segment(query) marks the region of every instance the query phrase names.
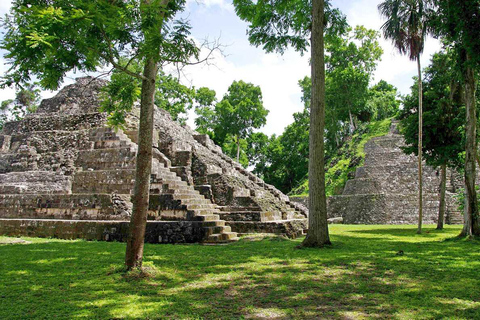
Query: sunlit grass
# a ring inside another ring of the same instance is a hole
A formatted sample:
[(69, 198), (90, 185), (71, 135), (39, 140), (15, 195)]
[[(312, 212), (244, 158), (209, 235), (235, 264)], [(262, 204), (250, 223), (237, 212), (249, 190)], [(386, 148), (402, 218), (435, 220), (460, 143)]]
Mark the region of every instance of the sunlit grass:
[[(479, 242), (453, 238), (461, 231), (459, 226), (449, 226), (443, 231), (437, 231), (428, 225), (422, 235), (416, 235), (414, 226), (348, 226), (334, 225), (330, 227), (333, 246), (323, 249), (295, 249), (302, 239), (292, 241), (267, 238), (261, 241), (242, 241), (226, 246), (180, 245), (145, 245), (145, 270), (126, 274), (122, 265), (125, 247), (124, 243), (113, 243), (24, 238), (32, 243), (0, 245), (0, 319), (105, 319), (116, 318), (183, 319), (315, 319), (319, 318), (358, 319), (367, 318), (428, 319), (435, 318), (468, 319), (480, 318), (480, 249)], [(0, 242), (8, 238), (0, 237)]]

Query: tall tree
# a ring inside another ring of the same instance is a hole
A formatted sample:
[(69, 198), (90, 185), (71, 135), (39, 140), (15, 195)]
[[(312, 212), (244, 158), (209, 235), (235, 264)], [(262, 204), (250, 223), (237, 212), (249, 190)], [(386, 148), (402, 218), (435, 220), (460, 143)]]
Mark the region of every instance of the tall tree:
[(266, 124), (266, 118), (269, 112), (263, 105), (261, 87), (241, 81), (235, 81), (229, 86), (228, 91), (220, 102), (213, 107), (211, 105), (213, 101), (211, 94), (214, 92), (203, 89), (199, 91), (197, 95), (199, 99), (200, 105), (196, 108), (198, 117), (196, 122), (200, 127), (200, 131), (210, 130), (215, 142), (223, 147), (224, 151), (230, 154), (231, 147), (234, 146), (234, 153), (238, 162), (240, 162), (241, 143), (251, 135), (254, 129), (258, 129)]
[[(310, 195), (309, 200), (310, 213), (309, 218), (309, 231), (302, 245), (319, 247), (330, 244), (328, 231), (325, 189), (324, 156), (324, 143), (323, 139), (325, 120), (325, 82), (324, 49), (323, 39), (325, 22), (328, 21), (331, 28), (327, 28), (327, 33), (343, 32), (347, 26), (345, 18), (338, 10), (325, 10), (325, 2), (321, 0), (306, 1), (302, 0), (275, 0), (271, 1), (263, 0), (256, 1), (248, 0), (233, 0), (237, 15), (242, 19), (250, 23), (248, 31), (249, 41), (256, 46), (262, 46), (268, 52), (274, 51), (282, 53), (290, 46), (303, 54), (310, 44), (311, 49), (312, 87), (312, 101), (310, 119), (309, 166)], [(327, 11), (327, 19), (325, 19), (325, 11)]]
[(336, 117), (332, 121), (341, 121), (346, 123), (350, 122), (350, 135), (356, 128), (356, 120), (370, 120), (371, 116), (371, 112), (365, 108), (368, 95), (368, 86), (370, 79), (383, 52), (378, 42), (379, 34), (377, 31), (366, 28), (362, 26), (357, 26), (353, 29), (349, 27), (344, 33), (337, 36), (328, 36), (325, 41), (327, 54), (326, 59), (327, 70), (326, 73), (327, 82), (326, 87), (326, 93), (328, 109), (335, 110)]
[(309, 230), (305, 239), (301, 245), (308, 247), (315, 247), (330, 244), (328, 225), (325, 223), (327, 219), (327, 209), (325, 187), (325, 163), (324, 140), (325, 114), (325, 70), (324, 47), (324, 0), (312, 0), (312, 24), (311, 47), (311, 66), (312, 88), (310, 119), (309, 162), (309, 208), (310, 212), (309, 221)]
[[(464, 148), (462, 144), (464, 137), (462, 133), (464, 125), (465, 110), (462, 99), (463, 94), (460, 83), (458, 72), (455, 68), (455, 57), (446, 53), (438, 53), (433, 56), (430, 66), (425, 69), (425, 77), (423, 83), (424, 93), (424, 143), (422, 151), (427, 164), (434, 167), (440, 167), (441, 176), (437, 229), (443, 229), (446, 206), (446, 167), (458, 169), (463, 165), (462, 152)], [(416, 135), (418, 124), (418, 110), (417, 106), (418, 97), (417, 82), (412, 87), (412, 93), (404, 98), (404, 107), (400, 116), (402, 125), (402, 134), (404, 135), (407, 147), (403, 148), (406, 153), (418, 153), (418, 142)]]
[(476, 103), (476, 93), (478, 77), (478, 71), (480, 67), (480, 38), (477, 33), (480, 29), (480, 2), (477, 0), (456, 1), (452, 0), (433, 0), (436, 7), (436, 11), (434, 29), (436, 35), (443, 37), (453, 45), (457, 52), (459, 64), (465, 91), (466, 123), (465, 156), (465, 178), (467, 201), (464, 219), (464, 227), (462, 233), (465, 236), (480, 236), (480, 220), (475, 186), (476, 174), (476, 163), (477, 145), (476, 141), (477, 135), (476, 128), (477, 124)]
[(381, 120), (395, 116), (399, 110), (400, 104), (400, 100), (398, 96), (398, 92), (397, 88), (383, 80), (380, 80), (376, 85), (372, 86), (369, 90), (369, 95), (366, 108), (372, 112), (374, 120)]
[(419, 183), (418, 198), (418, 206), (419, 212), (417, 233), (421, 233), (422, 229), (423, 207), (423, 200), (422, 191), (423, 187), (422, 166), (422, 117), (422, 78), (420, 58), (424, 48), (424, 44), (428, 29), (428, 24), (430, 16), (426, 0), (386, 0), (378, 6), (381, 15), (388, 20), (381, 27), (385, 38), (390, 39), (401, 54), (407, 54), (410, 60), (417, 61), (418, 77), (418, 115), (419, 119), (418, 124), (418, 179)]
[[(11, 63), (11, 67), (2, 84), (7, 85), (15, 83), (27, 82), (32, 75), (37, 76), (42, 87), (48, 89), (57, 89), (68, 71), (73, 69), (88, 72), (96, 71), (99, 66), (110, 66), (142, 81), (141, 89), (140, 118), (134, 192), (132, 199), (133, 207), (125, 260), (127, 269), (142, 266), (145, 228), (148, 206), (152, 154), (153, 112), (158, 70), (161, 63), (189, 61), (192, 56), (198, 57), (198, 49), (189, 35), (189, 26), (183, 21), (171, 22), (177, 12), (182, 11), (185, 0), (130, 0), (120, 1), (100, 0), (96, 1), (80, 0), (17, 0), (12, 3), (11, 13), (3, 19), (3, 26), (7, 31), (0, 47), (7, 51), (6, 57)], [(122, 57), (142, 61), (143, 69), (139, 72), (132, 72), (129, 68), (129, 63), (122, 63)]]
[(266, 118), (269, 112), (263, 105), (261, 89), (257, 86), (241, 81), (234, 81), (230, 86), (227, 93), (221, 101), (215, 106), (216, 120), (216, 124), (214, 130), (217, 134), (215, 136), (221, 139), (228, 136), (233, 137), (236, 147), (236, 158), (238, 163), (240, 159), (240, 141), (247, 138), (251, 134), (253, 129), (258, 129), (266, 124)]

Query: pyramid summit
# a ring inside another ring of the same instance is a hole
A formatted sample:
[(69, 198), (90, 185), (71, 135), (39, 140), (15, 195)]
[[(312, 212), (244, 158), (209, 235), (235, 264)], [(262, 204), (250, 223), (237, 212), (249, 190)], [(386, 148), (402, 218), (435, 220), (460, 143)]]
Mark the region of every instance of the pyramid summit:
[[(0, 234), (17, 236), (21, 235), (78, 239), (125, 241), (132, 209), (131, 196), (134, 184), (139, 110), (135, 109), (128, 114), (123, 129), (113, 129), (107, 125), (107, 114), (99, 112), (100, 92), (106, 81), (85, 77), (62, 89), (55, 97), (43, 100), (36, 112), (19, 121), (6, 123), (0, 134)], [(207, 242), (227, 242), (237, 240), (238, 234), (253, 233), (272, 233), (295, 237), (306, 229), (308, 212), (303, 206), (290, 202), (289, 198), (274, 187), (267, 184), (227, 156), (209, 138), (175, 122), (166, 111), (156, 108), (155, 113), (152, 169), (146, 241), (154, 243)]]

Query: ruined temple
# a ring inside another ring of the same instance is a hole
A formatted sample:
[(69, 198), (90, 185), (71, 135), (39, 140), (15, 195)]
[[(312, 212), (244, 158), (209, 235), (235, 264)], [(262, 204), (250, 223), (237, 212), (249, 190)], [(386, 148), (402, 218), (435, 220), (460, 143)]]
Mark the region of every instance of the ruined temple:
[[(107, 114), (99, 112), (99, 91), (106, 82), (86, 77), (78, 79), (76, 83), (65, 87), (53, 98), (43, 100), (36, 112), (19, 121), (6, 123), (0, 135), (0, 234), (56, 237), (69, 239), (80, 238), (98, 240), (125, 240), (132, 209), (131, 196), (134, 182), (137, 145), (138, 107), (128, 114), (123, 129), (114, 129), (108, 126)], [(227, 156), (209, 138), (173, 121), (167, 112), (155, 108), (153, 156), (146, 241), (154, 243), (205, 242), (226, 242), (238, 240), (238, 234), (258, 232), (282, 234), (294, 238), (306, 229), (307, 208), (291, 202), (288, 197), (272, 186), (267, 184)]]
[[(364, 165), (356, 170), (354, 179), (348, 180), (342, 194), (330, 197), (328, 203), (328, 217), (343, 217), (344, 223), (351, 224), (416, 224), (418, 220), (418, 158), (413, 155), (406, 155), (400, 148), (405, 145), (403, 137), (398, 131), (398, 121), (393, 121), (389, 133), (385, 136), (373, 138), (364, 145), (365, 158)], [(423, 169), (423, 222), (429, 224), (437, 223), (438, 216), (440, 176), (439, 169), (433, 168), (424, 164)], [(457, 173), (450, 171), (447, 174), (446, 210), (445, 217), (447, 224), (456, 224), (463, 223), (463, 218), (457, 207), (454, 196), (462, 186), (462, 179)]]

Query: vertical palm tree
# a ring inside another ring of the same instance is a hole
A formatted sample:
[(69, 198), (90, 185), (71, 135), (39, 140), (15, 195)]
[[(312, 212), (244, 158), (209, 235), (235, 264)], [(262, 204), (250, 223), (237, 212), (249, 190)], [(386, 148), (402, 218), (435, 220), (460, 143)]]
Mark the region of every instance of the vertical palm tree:
[(418, 91), (419, 102), (418, 113), (419, 117), (418, 132), (418, 178), (419, 182), (418, 201), (419, 212), (417, 233), (421, 233), (422, 227), (423, 210), (422, 191), (423, 186), (422, 177), (422, 78), (420, 58), (424, 48), (424, 44), (428, 28), (427, 0), (386, 0), (377, 7), (381, 15), (388, 20), (381, 27), (385, 39), (391, 39), (396, 49), (402, 54), (407, 55), (411, 61), (417, 61), (418, 73)]

